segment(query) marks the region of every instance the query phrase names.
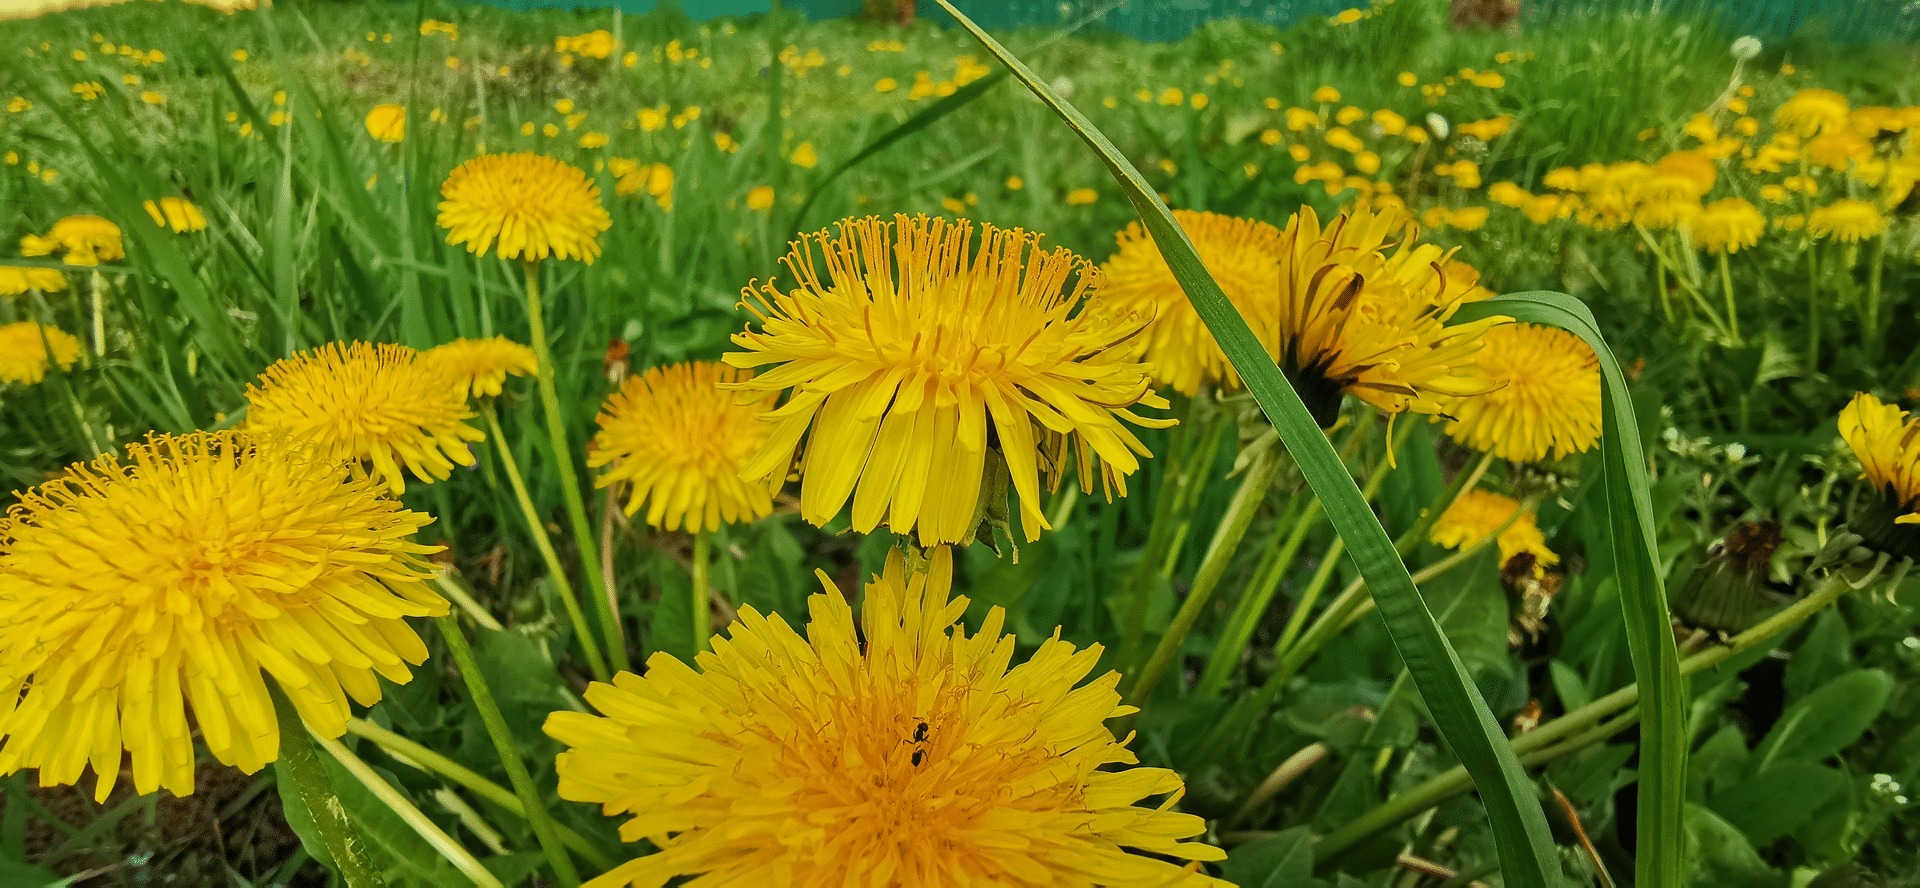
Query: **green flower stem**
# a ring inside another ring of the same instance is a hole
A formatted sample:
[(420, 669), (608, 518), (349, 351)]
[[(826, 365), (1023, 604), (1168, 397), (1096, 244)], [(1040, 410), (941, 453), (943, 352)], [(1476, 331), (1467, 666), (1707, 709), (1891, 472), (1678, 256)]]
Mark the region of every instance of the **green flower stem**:
[(587, 516), (574, 461), (574, 454), (568, 441), (556, 388), (554, 365), (548, 344), (544, 321), (537, 262), (526, 261), (521, 264), (525, 274), (531, 341), (537, 360), (537, 378), (566, 509), (580, 554), (586, 586), (592, 600), (596, 603), (606, 646), (614, 671), (627, 671), (630, 667), (623, 632), (612, 598), (612, 591), (606, 587), (600, 567), (596, 539)]
[(693, 650), (697, 653), (709, 649), (709, 638), (712, 632), (710, 623), (712, 607), (709, 602), (709, 584), (708, 580), (711, 540), (709, 532), (703, 528), (694, 533), (691, 567), (691, 618)]
[[(357, 718), (350, 718), (347, 723), (347, 732), (376, 744), (397, 760), (447, 779), (515, 816), (526, 820), (527, 809), (513, 792), (445, 756), (379, 725)], [(556, 822), (554, 826), (562, 844), (600, 870), (612, 869), (616, 862), (601, 852), (578, 833)]]
[[(1731, 338), (1727, 325), (1718, 315), (1697, 285), (1683, 270), (1677, 260), (1671, 259), (1650, 232), (1636, 222), (1632, 225), (1662, 270), (1671, 270), (1672, 279), (1693, 301), (1720, 335)], [(1667, 298), (1663, 286), (1661, 294), (1663, 301)]]
[(93, 350), (96, 358), (104, 356), (105, 344), (104, 303), (102, 291), (105, 284), (104, 277), (95, 269), (89, 279), (89, 294), (91, 306)]
[(1807, 370), (1811, 375), (1818, 372), (1821, 331), (1820, 299), (1818, 295), (1818, 268), (1817, 245), (1809, 242), (1807, 246), (1808, 286), (1805, 294), (1808, 308), (1807, 325), (1808, 330), (1807, 353)]
[(1741, 344), (1734, 291), (1729, 265), (1728, 253), (1723, 249), (1718, 254), (1718, 270), (1722, 285), (1724, 298), (1726, 305), (1728, 325), (1736, 347)]
[(1175, 508), (1180, 479), (1184, 476), (1184, 464), (1191, 442), (1192, 398), (1176, 397), (1172, 412), (1177, 423), (1170, 433), (1160, 485), (1155, 491), (1153, 514), (1149, 526), (1147, 540), (1141, 551), (1140, 560), (1129, 575), (1119, 607), (1118, 619), (1121, 638), (1119, 661), (1123, 666), (1132, 662), (1144, 637), (1152, 579), (1158, 562), (1163, 559), (1166, 542), (1172, 531), (1172, 516)]
[[(1619, 689), (1512, 741), (1512, 748), (1526, 766), (1536, 766), (1603, 741), (1637, 721), (1638, 684)], [(1323, 837), (1315, 846), (1316, 857), (1326, 859), (1375, 834), (1471, 788), (1471, 782), (1463, 768), (1456, 767), (1394, 797), (1358, 819)], [(1679, 669), (1683, 677), (1714, 666), (1797, 625), (1856, 586), (1837, 573), (1827, 578), (1817, 590), (1727, 642), (1685, 658)]]
[(1235, 552), (1262, 503), (1281, 462), (1278, 446), (1262, 449), (1244, 472), (1242, 482), (1229, 504), (1201, 563), (1190, 591), (1143, 669), (1134, 675), (1125, 699), (1128, 705), (1139, 706), (1149, 697), (1167, 668), (1178, 654), (1188, 634), (1209, 602)]
[(276, 683), (269, 681), (267, 685), (274, 707), (280, 735), (279, 762), (290, 777), (320, 836), (336, 872), (346, 888), (383, 888), (387, 883), (364, 854), (366, 842), (348, 817), (315, 750), (313, 737), (290, 701)]
[(446, 642), (509, 779), (526, 812), (528, 821), (561, 888), (577, 888), (580, 879), (571, 859), (567, 854), (526, 767), (517, 750), (512, 735), (456, 618), (444, 615), (436, 621)]
[[(1346, 549), (1343, 538), (1336, 538), (1323, 556), (1298, 605), (1292, 612), (1274, 649), (1277, 655), (1284, 656), (1299, 636), (1302, 626), (1317, 600), (1331, 581), (1333, 573)], [(1375, 498), (1389, 473), (1387, 465), (1380, 465), (1373, 471), (1362, 489), (1362, 496), (1370, 503)], [(1388, 443), (1395, 450), (1409, 432), (1412, 423), (1403, 425), (1401, 433)], [(1382, 462), (1390, 464), (1392, 453)]]
[(529, 493), (512, 451), (503, 434), (493, 405), (490, 401), (483, 404), (482, 409), (511, 487), (520, 507), (523, 519), (546, 566), (549, 575), (582, 648), (592, 675), (599, 681), (608, 681), (611, 675), (593, 632), (588, 625), (577, 596)]
[(1869, 332), (1873, 338), (1869, 341), (1870, 354), (1877, 355), (1885, 338), (1884, 332), (1878, 324), (1878, 318), (1882, 284), (1882, 275), (1885, 259), (1887, 236), (1883, 234), (1875, 238), (1868, 269), (1868, 282), (1863, 311), (1864, 322), (1863, 329)]
[[(1304, 491), (1295, 494), (1294, 500), (1307, 499), (1303, 506), (1291, 501), (1286, 513), (1290, 518), (1282, 526), (1290, 526), (1283, 542), (1267, 547), (1267, 554), (1256, 568), (1247, 592), (1240, 598), (1222, 631), (1194, 693), (1202, 697), (1213, 697), (1221, 693), (1282, 581), (1290, 569), (1312, 528), (1318, 525), (1323, 512), (1320, 502)], [(1276, 530), (1276, 541), (1281, 534)]]
[(405, 796), (396, 790), (353, 753), (337, 740), (315, 737), (315, 742), (330, 753), (349, 772), (479, 888), (504, 888), (503, 884), (461, 845), (424, 814)]
[(435, 572), (433, 579), (442, 595), (458, 606), (479, 625), (492, 630), (503, 630), (503, 625), (479, 604), (467, 590), (445, 572)]
[(1403, 558), (1426, 540), (1433, 524), (1467, 492), (1475, 489), (1495, 459), (1491, 452), (1482, 453), (1480, 458), (1469, 471), (1456, 474), (1455, 478), (1445, 487), (1435, 500), (1395, 542), (1395, 549)]

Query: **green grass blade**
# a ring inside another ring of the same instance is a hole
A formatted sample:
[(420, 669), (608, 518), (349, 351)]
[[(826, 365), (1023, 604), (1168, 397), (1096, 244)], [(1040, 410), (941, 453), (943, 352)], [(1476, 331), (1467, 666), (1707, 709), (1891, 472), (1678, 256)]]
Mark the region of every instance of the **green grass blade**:
[(1646, 462), (1632, 404), (1619, 364), (1607, 347), (1592, 313), (1577, 299), (1561, 293), (1531, 292), (1509, 295), (1463, 307), (1456, 316), (1458, 322), (1499, 314), (1567, 330), (1585, 340), (1599, 358), (1603, 381), (1603, 463), (1609, 527), (1627, 637), (1641, 697), (1642, 716), (1636, 851), (1636, 885), (1679, 886), (1683, 870), (1682, 825), (1687, 750), (1685, 697), (1654, 532)]
[(1540, 804), (1505, 735), (1476, 690), (1358, 488), (1303, 403), (1203, 265), (1190, 242), (1146, 180), (1087, 118), (1059, 97), (1028, 68), (946, 0), (938, 2), (1099, 155), (1128, 196), (1197, 311), (1278, 432), (1322, 503), (1371, 590), (1381, 615), (1442, 736), (1474, 780), (1487, 809), (1507, 885), (1544, 887), (1556, 883), (1557, 859)]

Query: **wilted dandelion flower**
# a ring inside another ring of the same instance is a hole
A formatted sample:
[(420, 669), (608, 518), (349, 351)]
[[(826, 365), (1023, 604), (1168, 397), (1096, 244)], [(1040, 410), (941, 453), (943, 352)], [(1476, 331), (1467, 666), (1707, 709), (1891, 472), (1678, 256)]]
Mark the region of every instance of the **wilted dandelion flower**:
[(405, 139), (407, 112), (405, 106), (391, 103), (382, 103), (373, 107), (365, 117), (365, 126), (369, 134), (377, 140), (388, 143), (400, 143)]
[(68, 289), (66, 276), (57, 269), (0, 264), (0, 296), (20, 296), (31, 291), (56, 292)]
[(525, 376), (537, 373), (536, 356), (532, 349), (502, 336), (480, 339), (459, 339), (431, 348), (419, 355), (419, 361), (438, 363), (447, 371), (461, 397), (499, 397), (507, 375)]
[(27, 257), (47, 256), (61, 251), (63, 261), (69, 265), (94, 266), (101, 262), (121, 259), (125, 256), (120, 229), (111, 221), (95, 215), (73, 215), (58, 220), (45, 236), (29, 234), (21, 238), (21, 253)]
[[(1237, 389), (1240, 381), (1145, 229), (1136, 221), (1116, 235), (1118, 250), (1100, 267), (1107, 279), (1097, 299), (1109, 312), (1134, 312), (1154, 319), (1143, 335), (1135, 338), (1134, 357), (1147, 361), (1154, 383), (1191, 397), (1205, 384)], [(1282, 231), (1267, 223), (1204, 212), (1173, 210), (1174, 219), (1188, 235), (1204, 265), (1239, 312), (1246, 317), (1270, 353), (1276, 353), (1276, 343), (1270, 341), (1277, 326), (1280, 261), (1285, 249)]]
[(1481, 541), (1512, 519), (1512, 523), (1495, 539), (1502, 564), (1523, 552), (1534, 556), (1534, 570), (1541, 571), (1558, 563), (1560, 557), (1548, 548), (1531, 510), (1524, 511), (1521, 503), (1514, 499), (1491, 491), (1473, 490), (1464, 494), (1445, 510), (1433, 525), (1430, 538), (1436, 544), (1457, 550), (1469, 547)]
[(143, 207), (157, 226), (168, 228), (177, 234), (204, 230), (208, 225), (201, 210), (188, 200), (175, 196), (167, 196), (156, 201), (148, 200), (143, 203)]
[(627, 379), (620, 391), (609, 397), (596, 420), (601, 428), (588, 452), (589, 467), (612, 466), (597, 482), (598, 487), (627, 481), (631, 485), (625, 511), (632, 516), (646, 503), (648, 525), (669, 530), (712, 531), (726, 524), (760, 519), (771, 513), (772, 497), (784, 475), (776, 475), (772, 482), (743, 480), (741, 471), (762, 447), (774, 426), (760, 417), (775, 408), (777, 395), (746, 403), (720, 385), (748, 381), (754, 374), (713, 362), (688, 362), (654, 369)]
[(449, 477), (454, 464), (471, 465), (475, 460), (466, 442), (484, 439), (484, 434), (464, 422), (473, 416), (455, 373), (440, 362), (421, 360), (413, 350), (397, 344), (332, 343), (272, 364), (248, 388), (248, 427), (263, 445), (309, 448), (334, 460), (372, 463), (373, 471), (396, 495), (404, 490), (403, 464), (416, 478), (429, 483)]
[(1474, 362), (1498, 388), (1484, 393), (1447, 402), (1447, 411), (1453, 418), (1445, 427), (1445, 433), (1466, 445), (1515, 462), (1533, 462), (1592, 449), (1601, 434), (1601, 384), (1597, 356), (1578, 336), (1555, 328), (1519, 323), (1493, 328), (1484, 335), (1482, 349), (1474, 355)]
[(1280, 269), (1281, 296), (1270, 338), (1274, 357), (1324, 428), (1337, 417), (1341, 392), (1350, 393), (1386, 412), (1444, 413), (1443, 400), (1483, 393), (1494, 386), (1472, 359), (1486, 331), (1508, 320), (1502, 316), (1449, 326), (1447, 322), (1465, 300), (1486, 295), (1474, 285), (1477, 275), (1461, 275), (1449, 252), (1416, 242), (1417, 229), (1404, 211), (1357, 208), (1338, 215), (1323, 229), (1312, 208), (1303, 208), (1289, 223)]
[(1896, 405), (1884, 403), (1872, 395), (1859, 392), (1838, 417), (1838, 431), (1862, 464), (1863, 476), (1879, 493), (1879, 499), (1858, 512), (1848, 527), (1866, 538), (1869, 544), (1898, 557), (1920, 557), (1920, 420), (1912, 419)]
[(0, 648), (10, 653), (0, 668), (0, 773), (38, 767), (41, 786), (75, 783), (90, 762), (96, 774), (96, 799), (105, 800), (121, 771), (123, 749), (130, 754), (134, 786), (142, 795), (163, 788), (181, 796), (194, 791), (194, 727), (216, 759), (252, 774), (278, 756), (279, 730), (265, 678), (271, 675), (316, 735), (338, 737), (350, 713), (348, 698), (368, 706), (382, 698), (378, 677), (404, 684), (429, 652), (403, 618), (445, 614), (448, 606), (426, 587), (431, 549), (408, 541), (431, 517), (406, 510), (371, 481), (351, 479), (342, 465), (288, 449), (258, 450), (232, 432), (194, 433), (128, 444), (126, 459), (103, 455), (23, 494), (0, 522)]
[(569, 748), (556, 760), (562, 799), (600, 804), (607, 815), (632, 815), (619, 829), (623, 841), (649, 840), (656, 849), (591, 881), (590, 888), (664, 885), (678, 876), (703, 875), (695, 881), (819, 885), (995, 885), (1220, 886), (1226, 883), (1129, 849), (1187, 861), (1222, 860), (1217, 847), (1179, 840), (1205, 831), (1200, 817), (1138, 802), (1153, 796), (1181, 797), (1183, 782), (1172, 770), (1132, 767), (1138, 760), (1102, 723), (1136, 711), (1120, 703), (1115, 671), (1075, 688), (1096, 666), (1100, 647), (1077, 650), (1055, 632), (1026, 662), (1009, 667), (1016, 648), (997, 606), (971, 638), (958, 623), (968, 599), (947, 597), (952, 565), (943, 549), (928, 572), (909, 575), (897, 549), (868, 588), (857, 626), (845, 596), (821, 573), (824, 592), (810, 597), (805, 639), (781, 619), (744, 606), (728, 640), (716, 637), (695, 668), (655, 653), (644, 677), (625, 673), (589, 687), (585, 698), (607, 716), (556, 711), (544, 730)]
[(1698, 247), (1714, 254), (1733, 253), (1756, 244), (1766, 228), (1766, 218), (1752, 203), (1740, 198), (1726, 198), (1706, 204), (1690, 223), (1693, 242)]
[[(823, 230), (803, 237), (783, 260), (798, 285), (784, 292), (770, 282), (744, 290), (743, 302), (760, 324), (732, 337), (743, 350), (724, 357), (733, 367), (779, 365), (736, 387), (753, 392), (792, 391), (786, 403), (768, 416), (777, 426), (744, 474), (755, 479), (785, 476), (803, 437), (811, 431), (802, 469), (801, 512), (808, 522), (824, 526), (852, 497), (852, 528), (866, 534), (883, 523), (899, 534), (916, 533), (923, 546), (971, 540), (984, 512), (1004, 513), (1004, 482), (1016, 491), (1028, 541), (1048, 527), (1038, 489), (1043, 471), (1056, 483), (1069, 445), (1076, 455), (1082, 486), (1090, 490), (1097, 464), (1109, 497), (1137, 467), (1146, 449), (1125, 423), (1156, 428), (1169, 423), (1132, 414), (1132, 405), (1167, 406), (1150, 388), (1146, 368), (1124, 356), (1149, 317), (1087, 312), (1103, 280), (1099, 270), (1064, 248), (1043, 249), (1037, 234), (982, 225), (976, 251), (974, 223), (898, 215), (891, 222), (872, 217), (844, 220), (835, 235)], [(815, 246), (826, 266), (816, 268)]]
[(1869, 202), (1851, 198), (1840, 198), (1830, 204), (1815, 208), (1807, 218), (1807, 228), (1815, 237), (1830, 237), (1849, 243), (1865, 240), (1880, 235), (1886, 229), (1886, 219), (1879, 209)]
[(1777, 126), (1802, 138), (1808, 138), (1845, 125), (1848, 119), (1849, 103), (1845, 96), (1832, 90), (1808, 87), (1797, 92), (1776, 110), (1774, 120)]
[(77, 339), (60, 329), (30, 321), (0, 325), (0, 383), (35, 384), (43, 379), (49, 365), (49, 353), (62, 370), (70, 369), (80, 355), (81, 345)]
[(457, 166), (443, 184), (437, 224), (448, 231), (448, 244), (466, 244), (471, 252), (484, 255), (491, 250), (504, 259), (536, 261), (548, 258), (579, 259), (591, 265), (600, 252), (599, 236), (611, 227), (611, 219), (599, 200), (599, 188), (578, 168), (533, 152), (482, 155)]

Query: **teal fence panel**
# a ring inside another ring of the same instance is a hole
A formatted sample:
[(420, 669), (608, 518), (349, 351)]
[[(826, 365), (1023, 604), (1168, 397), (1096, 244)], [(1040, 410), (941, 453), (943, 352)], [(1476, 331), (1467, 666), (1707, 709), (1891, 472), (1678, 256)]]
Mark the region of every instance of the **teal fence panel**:
[[(1920, 0), (1523, 0), (1523, 23), (1526, 28), (1577, 28), (1596, 15), (1623, 13), (1662, 14), (1708, 22), (1730, 36), (1751, 35), (1766, 41), (1780, 41), (1806, 30), (1843, 44), (1885, 41), (1920, 42)], [(1308, 17), (1332, 15), (1345, 8), (1367, 5), (1363, 0), (1128, 0), (1101, 17), (1095, 27), (1153, 42), (1179, 40), (1212, 19), (1239, 18), (1284, 27)], [(1093, 0), (990, 0), (959, 4), (977, 21), (988, 28), (1049, 27), (1077, 21), (1110, 3)], [(661, 0), (468, 0), (511, 9), (558, 8), (619, 8), (627, 13), (642, 14), (661, 6)], [(675, 5), (695, 20), (766, 13), (769, 0), (686, 0)], [(859, 13), (862, 0), (784, 0), (782, 6), (817, 20), (851, 17)], [(930, 19), (945, 20), (937, 5), (921, 0), (917, 13)], [(1401, 0), (1442, 3), (1447, 0)]]

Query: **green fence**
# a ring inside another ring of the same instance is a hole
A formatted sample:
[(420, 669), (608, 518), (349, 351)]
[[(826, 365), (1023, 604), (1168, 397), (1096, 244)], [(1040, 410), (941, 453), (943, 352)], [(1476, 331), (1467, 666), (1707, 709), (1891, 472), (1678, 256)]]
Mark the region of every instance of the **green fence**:
[[(1626, 11), (1707, 20), (1730, 36), (1751, 35), (1774, 42), (1808, 30), (1838, 42), (1920, 41), (1920, 0), (1523, 0), (1523, 26), (1530, 29), (1578, 28), (1595, 16)], [(1106, 29), (1149, 41), (1178, 40), (1210, 20), (1238, 17), (1283, 27), (1313, 16), (1327, 16), (1349, 7), (1367, 5), (1362, 0), (1130, 0), (1106, 12), (1099, 21)], [(1052, 26), (1078, 20), (1111, 3), (1098, 0), (988, 0), (960, 4), (975, 20), (988, 27)], [(618, 7), (628, 13), (645, 13), (660, 5), (660, 0), (474, 0), (513, 9)], [(769, 0), (686, 0), (679, 7), (697, 20), (767, 12)], [(781, 4), (818, 20), (857, 15), (861, 0), (786, 0)], [(919, 14), (932, 18), (945, 18), (935, 5), (921, 0)], [(1447, 0), (1401, 0), (1442, 3)]]

